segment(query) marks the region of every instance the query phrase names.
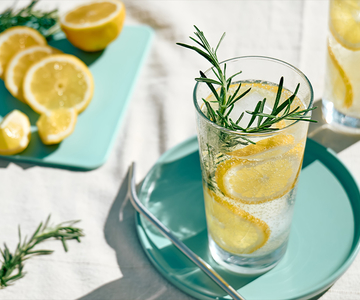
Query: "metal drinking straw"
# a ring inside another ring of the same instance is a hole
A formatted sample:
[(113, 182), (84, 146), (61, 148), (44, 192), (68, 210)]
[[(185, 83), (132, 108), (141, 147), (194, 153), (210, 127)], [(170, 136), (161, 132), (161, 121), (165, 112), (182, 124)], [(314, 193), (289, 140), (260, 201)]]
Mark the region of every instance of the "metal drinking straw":
[(158, 228), (163, 235), (167, 238), (184, 254), (192, 261), (201, 269), (216, 283), (227, 293), (235, 300), (244, 300), (246, 299), (242, 296), (231, 286), (218, 274), (213, 270), (211, 266), (193, 252), (181, 241), (173, 234), (141, 203), (137, 196), (136, 190), (135, 177), (135, 163), (132, 163), (129, 169), (129, 182), (128, 191), (130, 199), (132, 204), (136, 210), (150, 221), (154, 226)]

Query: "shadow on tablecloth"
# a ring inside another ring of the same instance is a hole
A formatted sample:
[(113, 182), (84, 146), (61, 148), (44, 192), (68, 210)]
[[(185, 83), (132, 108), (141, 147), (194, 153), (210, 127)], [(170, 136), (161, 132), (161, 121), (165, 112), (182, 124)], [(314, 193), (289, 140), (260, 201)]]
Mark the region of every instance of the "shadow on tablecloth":
[(127, 197), (128, 179), (128, 173), (121, 185), (118, 193), (109, 212), (104, 228), (104, 232), (106, 240), (116, 253), (117, 261), (123, 277), (117, 280), (108, 283), (85, 295), (77, 300), (158, 300), (179, 299), (190, 300), (194, 298), (188, 296), (176, 288), (164, 278), (151, 264), (144, 252), (139, 242), (135, 226), (135, 211)]

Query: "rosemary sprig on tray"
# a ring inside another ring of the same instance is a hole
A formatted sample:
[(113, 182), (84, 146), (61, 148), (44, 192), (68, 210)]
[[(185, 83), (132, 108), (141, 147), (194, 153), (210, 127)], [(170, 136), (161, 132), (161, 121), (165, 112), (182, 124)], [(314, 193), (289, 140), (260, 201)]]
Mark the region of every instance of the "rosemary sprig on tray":
[(0, 14), (0, 33), (9, 28), (15, 26), (27, 26), (35, 29), (39, 31), (45, 38), (50, 39), (54, 34), (60, 30), (58, 23), (58, 13), (57, 9), (48, 12), (44, 12), (39, 10), (34, 10), (34, 6), (41, 0), (33, 0), (28, 6), (23, 8), (16, 12), (15, 13), (13, 7), (10, 7)]
[[(176, 44), (195, 51), (209, 61), (213, 67), (212, 70), (217, 79), (212, 79), (205, 76), (204, 72), (200, 71), (200, 77), (194, 80), (205, 83), (209, 88), (214, 96), (219, 108), (215, 110), (208, 100), (202, 99), (206, 106), (206, 111), (208, 119), (225, 128), (246, 133), (262, 133), (277, 130), (273, 125), (283, 120), (303, 121), (316, 122), (315, 120), (310, 119), (311, 117), (306, 115), (306, 113), (317, 108), (303, 109), (302, 111), (299, 106), (291, 110), (291, 106), (299, 89), (299, 83), (294, 93), (280, 105), (280, 99), (283, 88), (283, 76), (280, 80), (276, 97), (271, 113), (264, 113), (266, 98), (258, 102), (253, 111), (246, 111), (241, 113), (237, 120), (232, 120), (229, 116), (234, 107), (235, 103), (245, 96), (252, 89), (250, 88), (238, 96), (241, 86), (240, 82), (232, 95), (229, 90), (234, 78), (242, 72), (240, 71), (227, 78), (226, 73), (226, 63), (224, 63), (222, 68), (217, 56), (217, 51), (221, 43), (225, 36), (225, 32), (221, 37), (215, 49), (211, 47), (209, 43), (205, 37), (204, 33), (194, 26), (196, 30), (194, 33), (196, 38), (190, 37), (191, 40), (198, 44), (201, 48), (181, 43)], [(239, 124), (246, 112), (252, 116), (247, 126), (242, 128)], [(242, 138), (251, 143), (254, 143), (246, 138)]]
[(1, 256), (0, 260), (2, 264), (0, 270), (0, 290), (12, 284), (17, 280), (25, 276), (26, 272), (23, 272), (24, 262), (31, 257), (41, 255), (48, 255), (54, 252), (51, 250), (35, 250), (34, 247), (46, 240), (54, 238), (61, 241), (66, 252), (68, 249), (65, 241), (74, 239), (80, 242), (80, 237), (84, 236), (82, 229), (72, 226), (80, 221), (70, 221), (61, 223), (55, 226), (49, 226), (50, 215), (45, 222), (40, 224), (29, 240), (25, 237), (23, 241), (22, 240), (20, 228), (19, 226), (19, 242), (14, 253), (11, 253), (6, 244), (4, 244), (4, 250), (0, 249)]

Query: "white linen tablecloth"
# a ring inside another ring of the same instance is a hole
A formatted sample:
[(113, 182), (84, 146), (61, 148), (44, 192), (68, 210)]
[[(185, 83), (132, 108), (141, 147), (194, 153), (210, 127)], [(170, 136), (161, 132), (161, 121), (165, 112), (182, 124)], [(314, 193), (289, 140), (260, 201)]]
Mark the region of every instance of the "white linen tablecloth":
[[(80, 244), (73, 241), (69, 242), (69, 253), (64, 253), (60, 242), (46, 242), (41, 248), (56, 250), (52, 255), (33, 258), (25, 263), (27, 275), (12, 286), (0, 291), (0, 299), (12, 300), (19, 299), (80, 299), (84, 300), (103, 299), (135, 300), (140, 299), (192, 299), (163, 278), (151, 264), (140, 246), (134, 226), (134, 210), (126, 198), (127, 181), (125, 176), (131, 161), (137, 162), (137, 182), (141, 180), (163, 152), (195, 134), (194, 110), (192, 104), (192, 93), (198, 71), (210, 67), (206, 61), (192, 51), (176, 46), (176, 42), (190, 42), (187, 36), (192, 35), (194, 24), (205, 32), (212, 44), (216, 44), (222, 33), (227, 32), (219, 52), (220, 60), (242, 55), (263, 55), (282, 59), (301, 69), (309, 78), (313, 85), (316, 100), (321, 98), (323, 90), (328, 12), (328, 1), (266, 0), (257, 1), (157, 0), (124, 0), (127, 11), (126, 24), (146, 24), (154, 29), (155, 34), (149, 55), (142, 70), (125, 119), (118, 134), (115, 145), (107, 162), (98, 169), (85, 172), (60, 169), (20, 163), (11, 163), (0, 160), (0, 244), (6, 243), (13, 250), (18, 240), (17, 227), (20, 223), (24, 235), (31, 234), (39, 223), (51, 213), (53, 223), (76, 219), (81, 219), (79, 226), (84, 229), (85, 236)], [(321, 299), (327, 300), (360, 299), (360, 262), (359, 257), (349, 269)], [(339, 153), (340, 157), (360, 183), (360, 143), (356, 143)], [(37, 6), (47, 9), (58, 7), (62, 12), (83, 1), (62, 1), (42, 0)], [(0, 0), (0, 11), (15, 2)], [(20, 0), (18, 7), (29, 2)]]

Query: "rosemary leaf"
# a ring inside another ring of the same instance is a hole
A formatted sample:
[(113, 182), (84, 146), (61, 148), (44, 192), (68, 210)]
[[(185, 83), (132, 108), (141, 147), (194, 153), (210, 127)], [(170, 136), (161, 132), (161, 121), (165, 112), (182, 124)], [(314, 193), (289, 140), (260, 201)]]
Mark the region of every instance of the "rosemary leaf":
[[(63, 244), (64, 250), (67, 251), (67, 247), (65, 241), (68, 240), (74, 239), (80, 242), (80, 237), (84, 236), (82, 229), (71, 226), (79, 221), (74, 221), (64, 222), (55, 226), (49, 226), (50, 215), (45, 222), (39, 225), (29, 240), (28, 242), (26, 238), (22, 241), (21, 238), (21, 231), (19, 226), (18, 232), (19, 238), (19, 242), (14, 253), (11, 253), (6, 244), (4, 244), (4, 250), (0, 249), (1, 257), (2, 255), (0, 273), (0, 290), (12, 284), (17, 280), (22, 278), (25, 274), (23, 271), (25, 261), (32, 257), (42, 255), (49, 255), (54, 252), (51, 250), (32, 250), (35, 246), (44, 241), (50, 239), (60, 239)], [(14, 275), (13, 273), (17, 271)]]

